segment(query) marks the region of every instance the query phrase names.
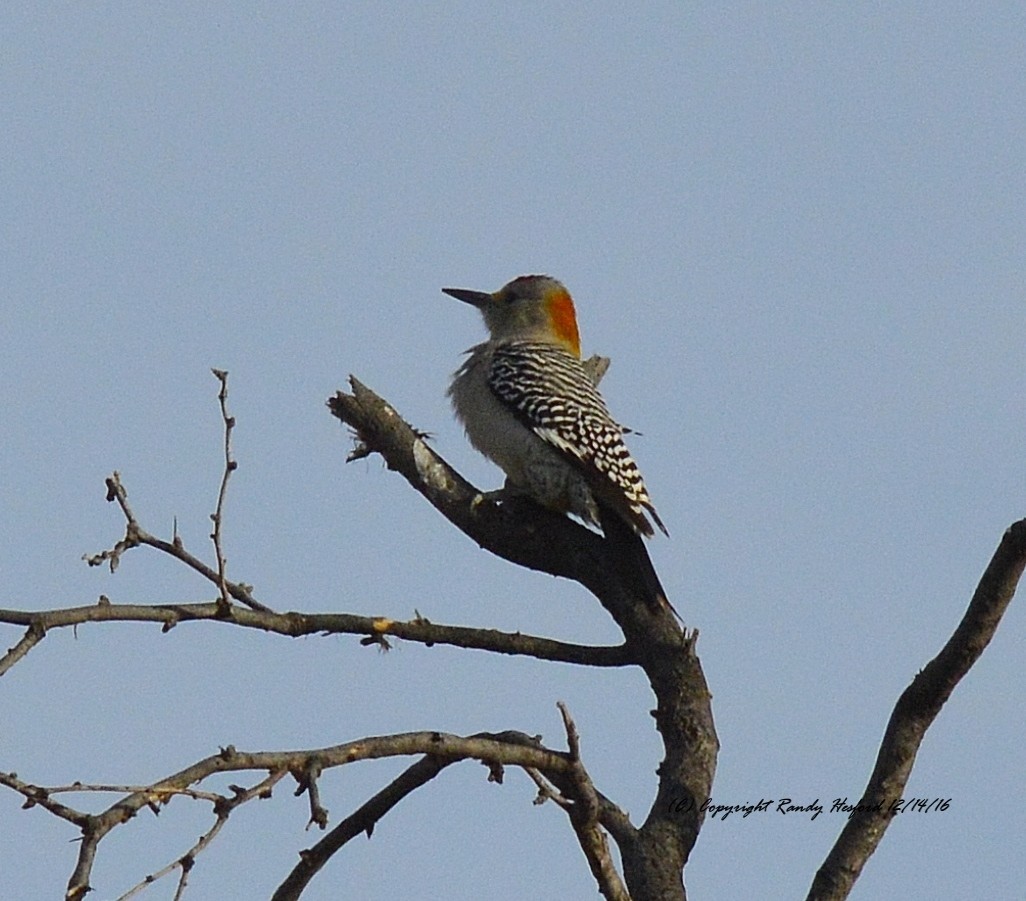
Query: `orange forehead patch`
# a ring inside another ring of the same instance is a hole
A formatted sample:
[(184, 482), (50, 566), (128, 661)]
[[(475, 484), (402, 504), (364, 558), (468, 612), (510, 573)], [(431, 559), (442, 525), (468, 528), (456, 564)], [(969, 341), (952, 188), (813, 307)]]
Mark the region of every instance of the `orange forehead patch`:
[(551, 324), (556, 337), (560, 339), (575, 356), (580, 356), (580, 341), (574, 306), (570, 295), (564, 288), (560, 287), (550, 291), (546, 297), (546, 304), (548, 308)]

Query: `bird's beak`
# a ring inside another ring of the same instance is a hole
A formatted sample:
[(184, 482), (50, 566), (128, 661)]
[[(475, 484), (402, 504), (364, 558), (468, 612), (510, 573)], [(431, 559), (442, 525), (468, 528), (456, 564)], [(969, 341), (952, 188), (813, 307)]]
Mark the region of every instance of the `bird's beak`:
[(443, 293), (476, 307), (481, 308), (493, 300), (493, 295), (489, 293), (464, 289), (450, 288), (442, 288)]

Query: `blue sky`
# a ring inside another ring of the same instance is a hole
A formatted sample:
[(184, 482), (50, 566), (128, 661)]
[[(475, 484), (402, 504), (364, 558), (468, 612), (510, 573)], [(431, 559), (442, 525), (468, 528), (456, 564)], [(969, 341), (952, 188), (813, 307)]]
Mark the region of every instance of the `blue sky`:
[[(123, 523), (104, 497), (103, 477), (118, 468), (143, 526), (204, 553), (220, 474), (221, 436), (212, 366), (229, 369), (237, 460), (224, 522), (229, 573), (273, 608), (413, 616), (603, 644), (617, 639), (605, 614), (579, 586), (514, 568), (480, 551), (375, 459), (343, 466), (350, 442), (323, 404), (351, 371), (385, 396), (477, 485), (494, 489), (502, 477), (466, 444), (443, 396), (449, 376), (484, 328), (442, 285), (493, 290), (520, 273), (545, 272), (563, 280), (577, 299), (584, 349), (614, 358), (602, 387), (614, 415), (638, 432), (631, 444), (671, 539), (655, 538), (651, 554), (678, 611), (698, 630), (721, 743), (715, 801), (858, 798), (895, 698), (952, 632), (1006, 525), (1026, 514), (1023, 335), (1026, 310), (1026, 14), (1015, 4), (848, 5), (354, 4), (35, 4), (1, 12), (0, 385), (1, 606), (40, 609), (94, 602), (207, 601), (211, 588), (171, 561), (139, 548), (111, 575), (80, 562), (120, 537)], [(152, 781), (228, 744), (255, 750), (320, 746), (387, 731), (517, 729), (562, 743), (556, 700), (569, 704), (596, 784), (640, 819), (653, 797), (658, 749), (639, 672), (602, 672), (407, 644), (384, 656), (343, 637), (290, 640), (206, 626), (105, 625), (53, 633), (0, 684), (0, 768), (43, 783)], [(1023, 881), (1023, 611), (1016, 601), (991, 645), (927, 734), (907, 792), (953, 799), (948, 813), (899, 817), (851, 897), (1017, 897)], [(519, 773), (498, 788), (469, 764), (448, 770), (335, 860), (306, 895), (324, 900), (355, 884), (361, 897), (595, 897), (588, 870), (560, 810), (532, 807), (533, 786)], [(802, 897), (844, 821), (830, 814), (707, 822), (686, 874), (693, 898)], [(191, 874), (192, 898), (266, 897), (308, 843), (305, 804), (280, 788), (272, 800), (240, 810)], [(58, 897), (74, 862), (74, 831), (0, 792), (0, 896)], [(180, 854), (210, 822), (205, 809), (181, 801), (104, 842), (92, 884), (103, 901)], [(336, 822), (406, 765), (379, 760), (324, 777), (322, 799)]]

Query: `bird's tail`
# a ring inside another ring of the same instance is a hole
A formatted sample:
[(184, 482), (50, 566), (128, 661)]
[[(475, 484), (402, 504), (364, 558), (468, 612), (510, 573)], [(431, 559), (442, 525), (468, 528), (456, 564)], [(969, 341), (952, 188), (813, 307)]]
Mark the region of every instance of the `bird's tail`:
[(617, 568), (625, 577), (632, 588), (644, 597), (647, 604), (657, 609), (668, 609), (680, 621), (680, 616), (670, 602), (651, 561), (644, 539), (619, 514), (600, 503), (599, 508), (602, 529)]

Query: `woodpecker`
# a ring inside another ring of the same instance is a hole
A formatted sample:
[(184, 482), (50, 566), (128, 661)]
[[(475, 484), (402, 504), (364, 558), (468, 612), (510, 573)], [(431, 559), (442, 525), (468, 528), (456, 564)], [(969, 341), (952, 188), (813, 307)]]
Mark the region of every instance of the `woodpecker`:
[(649, 518), (666, 534), (645, 487), (640, 471), (625, 445), (622, 427), (614, 420), (581, 359), (579, 334), (572, 297), (560, 282), (547, 276), (531, 275), (518, 277), (493, 294), (445, 287), (442, 292), (476, 307), (483, 316), (491, 338), (467, 351), (469, 356), (453, 378), (448, 394), (472, 444), (507, 473), (508, 486), (552, 510), (573, 515), (601, 528), (608, 538), (611, 529), (625, 523), (633, 535), (653, 536), (654, 531)]

